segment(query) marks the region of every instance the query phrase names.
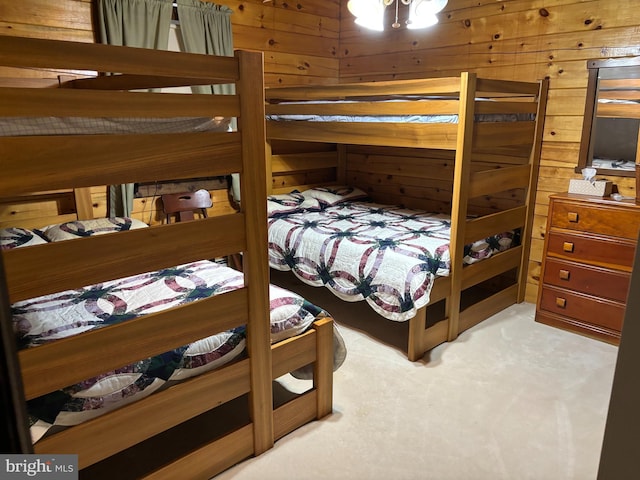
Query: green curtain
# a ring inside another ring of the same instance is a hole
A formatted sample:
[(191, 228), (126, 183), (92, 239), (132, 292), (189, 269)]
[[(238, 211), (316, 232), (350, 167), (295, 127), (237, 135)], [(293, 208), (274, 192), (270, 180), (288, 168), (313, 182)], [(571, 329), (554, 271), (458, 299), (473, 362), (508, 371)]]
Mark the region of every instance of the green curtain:
[[(124, 46), (168, 50), (168, 39), (172, 10), (172, 0), (98, 0), (96, 6), (100, 39), (101, 43)], [(109, 198), (109, 216), (130, 216), (133, 208), (134, 184), (110, 185)]]
[[(198, 0), (177, 0), (177, 7), (181, 33), (186, 52), (222, 56), (234, 56), (233, 40), (230, 16), (233, 12), (229, 7)], [(235, 85), (231, 84), (223, 85), (199, 86), (192, 87), (193, 93), (235, 94)]]
[[(185, 50), (190, 53), (208, 54), (222, 56), (234, 56), (232, 27), (230, 17), (233, 11), (228, 7), (198, 0), (177, 0), (178, 15), (180, 23), (180, 29)], [(235, 94), (235, 84), (224, 84), (222, 85), (200, 86), (192, 86), (193, 93)], [(240, 180), (238, 174), (232, 174), (232, 194), (235, 201), (240, 202)], [(234, 118), (231, 122), (231, 129), (236, 130), (238, 121)]]

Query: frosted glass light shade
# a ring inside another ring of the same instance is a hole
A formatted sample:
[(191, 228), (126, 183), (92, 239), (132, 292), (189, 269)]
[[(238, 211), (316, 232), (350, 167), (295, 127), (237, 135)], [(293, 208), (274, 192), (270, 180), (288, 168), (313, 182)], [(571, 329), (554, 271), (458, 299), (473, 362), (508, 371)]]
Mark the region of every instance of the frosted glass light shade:
[(420, 29), (430, 27), (438, 23), (438, 19), (436, 13), (446, 6), (447, 0), (412, 0), (409, 9), (409, 18), (406, 23), (408, 29)]
[(379, 31), (383, 31), (384, 29), (383, 24), (385, 4), (383, 0), (349, 0), (347, 6), (350, 12), (356, 17), (355, 22), (357, 24), (368, 29)]
[(395, 28), (400, 27), (398, 16), (398, 7), (400, 3), (409, 6), (409, 15), (406, 21), (407, 28), (412, 29), (420, 29), (429, 27), (438, 23), (437, 13), (441, 11), (447, 4), (449, 0), (349, 0), (347, 4), (349, 12), (356, 17), (355, 23), (365, 28), (378, 31), (384, 31), (384, 13), (386, 6), (392, 5), (395, 1), (395, 22), (391, 25)]

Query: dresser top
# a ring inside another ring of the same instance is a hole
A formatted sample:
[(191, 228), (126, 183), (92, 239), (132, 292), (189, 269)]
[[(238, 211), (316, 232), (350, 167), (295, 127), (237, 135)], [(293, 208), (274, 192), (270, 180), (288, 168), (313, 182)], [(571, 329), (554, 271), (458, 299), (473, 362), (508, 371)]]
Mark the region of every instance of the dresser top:
[(635, 198), (619, 200), (615, 200), (610, 197), (601, 197), (568, 193), (559, 193), (550, 195), (550, 198), (563, 199), (597, 205), (608, 205), (620, 207), (636, 208), (640, 210), (640, 204), (635, 204)]

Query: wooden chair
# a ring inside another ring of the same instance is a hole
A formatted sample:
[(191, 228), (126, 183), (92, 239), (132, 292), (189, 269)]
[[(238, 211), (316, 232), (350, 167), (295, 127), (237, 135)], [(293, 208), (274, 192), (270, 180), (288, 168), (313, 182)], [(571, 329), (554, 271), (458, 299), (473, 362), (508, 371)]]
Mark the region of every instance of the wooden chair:
[(194, 212), (199, 211), (203, 217), (207, 218), (207, 209), (212, 207), (212, 200), (209, 192), (203, 188), (194, 192), (188, 192), (168, 194), (161, 195), (161, 199), (167, 223), (171, 223), (171, 218), (175, 217), (176, 221), (185, 221), (194, 220)]

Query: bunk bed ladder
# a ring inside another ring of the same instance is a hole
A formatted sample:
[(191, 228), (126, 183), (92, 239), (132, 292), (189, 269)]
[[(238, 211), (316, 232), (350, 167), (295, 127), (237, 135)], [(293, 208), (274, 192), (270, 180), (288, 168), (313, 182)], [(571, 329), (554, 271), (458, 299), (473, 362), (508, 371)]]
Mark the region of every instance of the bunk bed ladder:
[(517, 299), (518, 303), (523, 302), (525, 298), (528, 274), (529, 258), (534, 217), (534, 210), (539, 172), (540, 158), (544, 128), (544, 120), (546, 117), (546, 107), (549, 85), (549, 79), (543, 79), (540, 83), (539, 93), (537, 99), (538, 106), (536, 114), (536, 125), (529, 163), (530, 169), (530, 174), (529, 183), (526, 195), (526, 201), (527, 211), (526, 220), (521, 237), (522, 252), (521, 263), (518, 272), (518, 288)]
[(471, 171), (471, 162), (475, 100), (477, 77), (472, 73), (465, 72), (461, 74), (460, 93), (460, 101), (458, 119), (458, 127), (451, 214), (450, 254), (451, 264), (450, 274), (451, 284), (451, 291), (446, 303), (446, 309), (448, 320), (448, 329), (447, 340), (452, 341), (457, 337), (459, 330), (459, 322), (461, 299), (461, 292), (464, 249), (465, 229), (468, 206)]

